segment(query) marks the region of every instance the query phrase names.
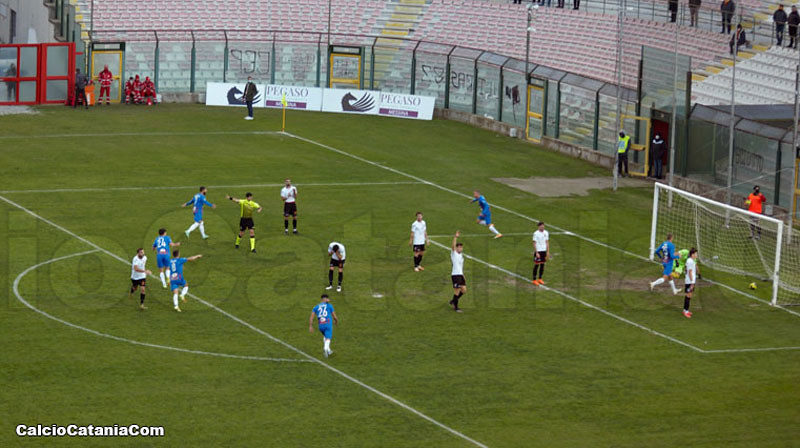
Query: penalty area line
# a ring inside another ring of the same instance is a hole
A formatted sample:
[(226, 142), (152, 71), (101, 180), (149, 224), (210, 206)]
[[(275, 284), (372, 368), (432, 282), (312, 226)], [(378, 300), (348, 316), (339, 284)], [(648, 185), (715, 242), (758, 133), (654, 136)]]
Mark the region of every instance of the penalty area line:
[(26, 275), (41, 267), (61, 261), (93, 253), (102, 252), (98, 249), (89, 250), (55, 258), (30, 266), (19, 274), (15, 279), (13, 283), (13, 291), (18, 301), (33, 311), (47, 318), (69, 327), (102, 337), (135, 345), (184, 353), (234, 359), (263, 361), (280, 362), (289, 362), (308, 363), (311, 361), (304, 359), (296, 359), (265, 357), (242, 355), (203, 351), (151, 343), (144, 342), (126, 338), (102, 332), (73, 323), (52, 315), (36, 307), (25, 299), (21, 294), (19, 290), (19, 284)]
[[(199, 302), (276, 343), (281, 345), (292, 351), (340, 376), (409, 412), (467, 442), (480, 448), (488, 448), (488, 446), (438, 421), (405, 403), (369, 385), (292, 345), (253, 325), (201, 298), (192, 293), (187, 294)], [(0, 199), (12, 206), (49, 225), (99, 251), (127, 265), (128, 261), (104, 248), (56, 223), (1, 195)], [(150, 277), (156, 278), (154, 275)]]

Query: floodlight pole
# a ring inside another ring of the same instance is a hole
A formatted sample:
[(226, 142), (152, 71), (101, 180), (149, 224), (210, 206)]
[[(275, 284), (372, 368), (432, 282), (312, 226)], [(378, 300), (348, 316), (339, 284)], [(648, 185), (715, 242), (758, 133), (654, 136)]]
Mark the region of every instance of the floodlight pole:
[[(622, 78), (622, 68), (623, 50), (622, 37), (623, 15), (626, 4), (626, 0), (619, 0), (620, 4), (618, 10), (617, 61), (616, 60), (617, 70), (616, 108), (615, 135), (621, 130), (621, 100)], [(619, 149), (617, 143), (614, 147), (614, 157), (612, 170), (613, 174), (613, 191), (617, 191), (618, 187), (618, 178), (619, 174), (618, 169)]]
[(526, 83), (525, 89), (526, 99), (526, 111), (525, 115), (526, 125), (525, 124), (526, 133), (525, 137), (527, 140), (528, 119), (528, 110), (530, 103), (530, 88), (529, 90), (530, 82), (530, 41), (531, 25), (533, 17), (532, 9), (538, 9), (538, 4), (528, 4), (527, 9), (526, 44), (525, 77)]
[[(672, 111), (670, 135), (669, 176), (668, 181), (669, 186), (672, 187), (674, 182), (675, 139), (677, 122), (677, 93), (678, 71), (679, 55), (678, 51), (679, 47), (679, 26), (674, 24), (675, 33), (674, 34), (674, 69), (673, 78), (672, 101)], [(670, 203), (672, 197), (670, 194)]]
[(330, 47), (331, 35), (331, 19), (332, 11), (331, 6), (332, 0), (328, 0), (327, 4), (328, 8), (327, 27), (327, 41), (328, 47)]
[[(736, 66), (738, 51), (738, 39), (734, 31), (733, 40), (733, 62), (731, 88), (731, 101), (730, 110), (729, 133), (729, 154), (727, 180), (726, 204), (730, 206), (732, 202), (732, 186), (734, 163), (735, 111), (735, 86)], [(725, 221), (726, 227), (729, 226), (730, 212), (726, 208), (726, 217)], [(741, 12), (737, 24), (737, 31), (738, 27), (741, 22)]]

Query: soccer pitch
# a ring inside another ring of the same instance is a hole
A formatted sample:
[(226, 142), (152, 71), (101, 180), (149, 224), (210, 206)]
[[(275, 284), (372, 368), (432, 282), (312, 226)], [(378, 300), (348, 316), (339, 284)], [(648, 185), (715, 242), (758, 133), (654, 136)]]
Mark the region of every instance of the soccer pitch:
[[(606, 177), (606, 170), (496, 134), (443, 120), (424, 122), (361, 116), (289, 113), (287, 133), (280, 133), (280, 113), (260, 110), (253, 122), (242, 121), (242, 110), (191, 105), (161, 105), (155, 108), (125, 107), (74, 111), (66, 108), (40, 108), (38, 115), (0, 117), (0, 243), (4, 249), (0, 269), (5, 301), (0, 314), (0, 337), (3, 341), (0, 445), (314, 446), (381, 447), (791, 446), (799, 440), (800, 316), (764, 304), (769, 284), (752, 293), (745, 288), (753, 279), (735, 278), (700, 268), (704, 277), (692, 301), (693, 319), (682, 317), (683, 296), (646, 288), (661, 268), (647, 261), (653, 186), (590, 191), (586, 196), (551, 196), (528, 193), (492, 179), (543, 177), (559, 180)], [(180, 244), (182, 256), (204, 254), (184, 270), (191, 292), (181, 314), (172, 311), (172, 298), (155, 277), (148, 280), (146, 311), (138, 310), (138, 294), (128, 300), (130, 261), (138, 247), (145, 247), (149, 269), (157, 271), (151, 246), (161, 226)], [(327, 284), (328, 242), (347, 245), (343, 292), (328, 291), (341, 323), (333, 329), (333, 357), (323, 359), (321, 335), (308, 333), (308, 316)], [(18, 438), (14, 431), (18, 425), (163, 425), (164, 438)], [(265, 210), (254, 218), (258, 253), (234, 249), (240, 207), (224, 199), (225, 193), (240, 197), (249, 190)], [(469, 292), (461, 299), (462, 315), (452, 312), (449, 245), (456, 230), (462, 230)], [(531, 286), (532, 233), (538, 220), (547, 222), (553, 258), (546, 264), (544, 288)], [(202, 185), (208, 186), (208, 199), (218, 207), (204, 211), (208, 240), (182, 234), (192, 221), (191, 210), (181, 207)], [(408, 233), (416, 211), (423, 211), (431, 237), (420, 272), (414, 272)], [(299, 235), (284, 235), (280, 187), (288, 176), (298, 188)], [(492, 205), (492, 218), (505, 237), (497, 239), (474, 221), (479, 208), (468, 201), (477, 187)]]

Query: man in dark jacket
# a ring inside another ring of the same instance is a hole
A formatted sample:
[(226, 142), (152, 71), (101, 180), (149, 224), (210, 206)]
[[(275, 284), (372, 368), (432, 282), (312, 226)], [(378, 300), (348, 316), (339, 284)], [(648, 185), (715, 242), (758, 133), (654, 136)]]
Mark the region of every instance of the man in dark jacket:
[(735, 11), (735, 4), (733, 0), (723, 0), (721, 5), (722, 25), (722, 29), (721, 33), (731, 33), (731, 22), (733, 15)]
[(253, 104), (255, 96), (257, 93), (257, 89), (255, 85), (252, 81), (252, 77), (248, 76), (248, 80), (245, 86), (243, 94), (248, 110), (248, 116), (245, 117), (246, 120), (253, 120)]
[(698, 14), (702, 1), (700, 0), (689, 0), (690, 22), (690, 26), (694, 27), (698, 27)]
[(776, 40), (777, 46), (781, 47), (784, 33), (785, 26), (787, 22), (787, 15), (782, 4), (780, 4), (776, 10), (773, 15), (773, 21), (775, 25)]
[(650, 156), (653, 163), (653, 170), (651, 174), (653, 178), (662, 179), (663, 161), (663, 157), (666, 151), (666, 144), (659, 132), (656, 132), (650, 146)]
[(738, 49), (746, 44), (746, 34), (740, 23), (738, 24), (736, 30), (736, 32), (732, 35), (729, 43), (730, 47), (730, 54), (734, 54), (734, 45), (736, 53), (738, 53)]
[(800, 25), (800, 13), (798, 13), (796, 6), (792, 6), (792, 11), (789, 15), (787, 20), (788, 26), (788, 30), (790, 38), (790, 43), (789, 47), (793, 48), (797, 48), (797, 37), (798, 25)]
[(89, 82), (88, 78), (80, 72), (80, 69), (76, 69), (75, 84), (75, 93), (73, 101), (73, 108), (77, 107), (78, 102), (79, 98), (83, 103), (86, 109), (88, 110), (88, 99), (86, 95), (85, 89)]
[(677, 14), (678, 8), (678, 0), (668, 0), (668, 9), (670, 13), (670, 21), (673, 23), (677, 22), (676, 21)]

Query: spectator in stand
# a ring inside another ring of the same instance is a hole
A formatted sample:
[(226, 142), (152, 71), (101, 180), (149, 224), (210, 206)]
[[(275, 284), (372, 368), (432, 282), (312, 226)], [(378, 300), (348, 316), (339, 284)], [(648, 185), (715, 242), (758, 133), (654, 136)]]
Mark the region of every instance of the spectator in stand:
[(656, 132), (650, 146), (650, 157), (653, 163), (653, 171), (651, 171), (651, 177), (662, 179), (663, 163), (663, 157), (666, 151), (666, 144), (659, 132)]
[(134, 94), (133, 92), (134, 78), (130, 77), (128, 81), (126, 82), (125, 87), (125, 103), (127, 106), (132, 99)]
[(721, 5), (722, 25), (722, 29), (721, 34), (728, 33), (726, 34), (731, 34), (731, 23), (733, 15), (735, 11), (735, 4), (733, 0), (723, 0)]
[(773, 15), (773, 21), (775, 25), (775, 31), (777, 46), (781, 48), (783, 39), (785, 27), (787, 20), (787, 14), (785, 13), (783, 5), (779, 3), (778, 8)]
[(80, 69), (76, 69), (75, 84), (75, 91), (73, 99), (73, 108), (77, 107), (78, 102), (79, 98), (83, 103), (87, 111), (88, 109), (88, 99), (85, 90), (86, 87), (90, 82), (86, 76), (80, 72)]
[(559, 8), (563, 9), (565, 5), (565, 0), (557, 0), (557, 8)]
[(106, 104), (110, 106), (110, 87), (112, 83), (113, 79), (113, 75), (108, 68), (108, 65), (105, 65), (103, 70), (99, 73), (98, 77), (100, 84), (100, 91), (97, 102), (97, 105), (101, 105), (103, 96), (105, 92), (106, 98)]
[(671, 23), (675, 23), (676, 21), (678, 9), (678, 0), (668, 0), (668, 9), (670, 13), (670, 21)]
[(698, 15), (700, 7), (702, 3), (702, 0), (689, 0), (690, 22), (690, 26), (694, 27), (698, 27)]
[(741, 25), (742, 24), (737, 24), (736, 32), (732, 35), (729, 43), (730, 49), (730, 54), (734, 54), (734, 47), (735, 45), (735, 50), (738, 55), (739, 47), (746, 45), (746, 34), (744, 30)]
[(144, 81), (142, 85), (142, 92), (148, 106), (152, 106), (156, 101), (156, 92), (154, 82), (147, 76)]
[(522, 4), (522, 0), (514, 0), (513, 3), (516, 4)]
[(579, 10), (580, 4), (580, 0), (573, 0), (573, 10)]
[(798, 13), (796, 6), (792, 6), (792, 11), (787, 19), (789, 36), (790, 38), (790, 43), (789, 47), (793, 48), (797, 48), (797, 35), (798, 25), (800, 25), (800, 13)]

